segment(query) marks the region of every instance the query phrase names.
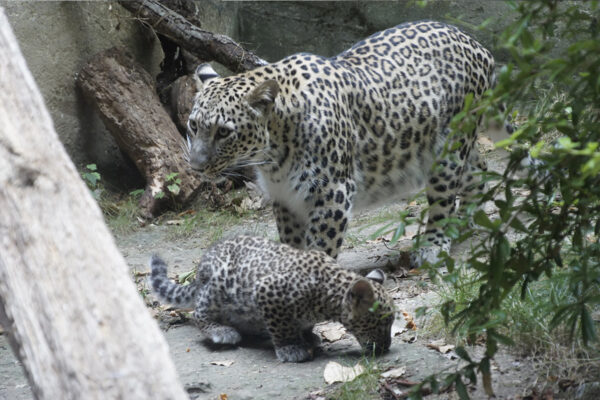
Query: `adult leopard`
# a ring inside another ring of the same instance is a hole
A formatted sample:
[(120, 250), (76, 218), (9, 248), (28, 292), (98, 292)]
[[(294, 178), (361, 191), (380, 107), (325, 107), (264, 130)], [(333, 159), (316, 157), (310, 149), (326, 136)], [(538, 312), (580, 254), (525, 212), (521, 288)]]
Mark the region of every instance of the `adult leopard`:
[(275, 63), (233, 76), (220, 78), (208, 64), (198, 67), (199, 88), (189, 120), (189, 155), (191, 166), (209, 177), (215, 177), (233, 166), (255, 164), (259, 185), (271, 196), (281, 242), (300, 248), (318, 248), (336, 258), (342, 243), (352, 211), (366, 206), (393, 200), (425, 185), (430, 206), (425, 238), (430, 245), (420, 249), (412, 261), (419, 266), (423, 261), (436, 262), (440, 251), (449, 251), (450, 242), (436, 222), (454, 213), (456, 196), (469, 197), (483, 187), (473, 174), (487, 167), (474, 150), (476, 133), (467, 131), (458, 150), (441, 162), (441, 168), (431, 168), (446, 143), (451, 119), (462, 109), (466, 96), (471, 93), (477, 98), (493, 85), (494, 77), (494, 60), (489, 51), (456, 27), (439, 22), (422, 21), (403, 24), (372, 35), (335, 57), (327, 58), (310, 54), (296, 54)]

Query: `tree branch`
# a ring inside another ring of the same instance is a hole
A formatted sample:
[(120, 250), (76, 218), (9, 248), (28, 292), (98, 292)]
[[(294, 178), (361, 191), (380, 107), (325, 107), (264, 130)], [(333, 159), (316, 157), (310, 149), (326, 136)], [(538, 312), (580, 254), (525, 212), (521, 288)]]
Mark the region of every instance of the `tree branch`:
[(169, 355), (167, 343), (149, 314), (129, 275), (128, 268), (103, 220), (101, 212), (60, 142), (42, 97), (20, 51), (7, 19), (0, 7), (0, 92), (0, 257), (0, 321), (8, 334), (14, 353), (21, 360), (35, 399), (187, 399)]
[(124, 0), (119, 2), (123, 7), (130, 11), (141, 21), (149, 25), (157, 32), (169, 38), (201, 59), (207, 61), (214, 60), (236, 73), (243, 72), (268, 63), (247, 50), (227, 36), (213, 33), (203, 30), (192, 24), (182, 16), (155, 0)]

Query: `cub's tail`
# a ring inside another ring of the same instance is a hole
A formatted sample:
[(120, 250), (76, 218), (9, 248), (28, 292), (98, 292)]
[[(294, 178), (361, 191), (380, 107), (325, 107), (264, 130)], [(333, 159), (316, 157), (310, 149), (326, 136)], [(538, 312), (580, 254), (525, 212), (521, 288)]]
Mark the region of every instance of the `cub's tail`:
[(198, 288), (198, 285), (194, 282), (188, 285), (183, 285), (177, 284), (168, 279), (167, 274), (167, 264), (156, 254), (151, 257), (150, 263), (151, 271), (150, 281), (153, 291), (163, 300), (175, 306), (183, 308), (190, 308), (194, 307), (194, 302)]

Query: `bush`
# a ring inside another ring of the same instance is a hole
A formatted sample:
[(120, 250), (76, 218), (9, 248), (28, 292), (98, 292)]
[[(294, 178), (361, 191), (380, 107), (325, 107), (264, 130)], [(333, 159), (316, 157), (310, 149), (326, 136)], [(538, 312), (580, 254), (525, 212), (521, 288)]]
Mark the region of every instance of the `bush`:
[[(471, 341), (483, 335), (486, 345), (485, 357), (478, 361), (472, 360), (463, 347), (457, 348), (457, 354), (469, 364), (456, 373), (446, 377), (443, 382), (454, 385), (461, 398), (468, 396), (463, 383), (465, 379), (474, 382), (480, 372), (486, 393), (492, 394), (490, 363), (500, 344), (513, 344), (512, 338), (501, 333), (509, 322), (503, 303), (516, 289), (525, 297), (530, 284), (544, 277), (550, 277), (560, 268), (565, 287), (552, 289), (547, 296), (538, 300), (553, 316), (547, 320), (551, 327), (566, 326), (573, 337), (578, 336), (586, 346), (597, 339), (595, 323), (591, 315), (600, 303), (600, 151), (600, 72), (599, 8), (597, 1), (569, 2), (553, 0), (510, 2), (518, 18), (498, 38), (499, 47), (511, 54), (511, 61), (499, 71), (497, 86), (477, 102), (466, 101), (465, 110), (452, 121), (453, 132), (468, 132), (481, 117), (518, 120), (518, 128), (509, 138), (496, 145), (510, 150), (508, 166), (502, 174), (486, 172), (483, 178), (491, 187), (478, 202), (493, 201), (499, 210), (499, 218), (491, 220), (484, 212), (474, 207), (465, 208), (473, 227), (456, 218), (444, 221), (447, 231), (455, 232), (458, 242), (473, 240), (473, 249), (464, 263), (467, 269), (475, 272), (478, 280), (478, 294), (461, 308), (450, 300), (441, 307), (444, 317), (454, 330), (462, 330)], [(459, 270), (448, 256), (444, 261), (449, 273), (443, 279), (449, 282), (457, 281)], [(535, 161), (525, 169), (522, 162), (531, 156)], [(436, 377), (425, 382), (437, 388)]]

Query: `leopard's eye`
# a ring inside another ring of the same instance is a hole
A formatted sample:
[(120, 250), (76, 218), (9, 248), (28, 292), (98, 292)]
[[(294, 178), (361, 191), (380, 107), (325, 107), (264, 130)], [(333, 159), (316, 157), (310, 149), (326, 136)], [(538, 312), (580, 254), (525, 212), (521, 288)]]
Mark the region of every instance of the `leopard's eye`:
[(230, 136), (233, 131), (231, 129), (224, 127), (218, 127), (215, 133), (215, 140), (221, 140), (226, 138)]
[(195, 120), (191, 119), (188, 122), (188, 126), (189, 130), (193, 133), (196, 133), (197, 129), (197, 122)]

